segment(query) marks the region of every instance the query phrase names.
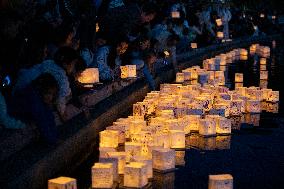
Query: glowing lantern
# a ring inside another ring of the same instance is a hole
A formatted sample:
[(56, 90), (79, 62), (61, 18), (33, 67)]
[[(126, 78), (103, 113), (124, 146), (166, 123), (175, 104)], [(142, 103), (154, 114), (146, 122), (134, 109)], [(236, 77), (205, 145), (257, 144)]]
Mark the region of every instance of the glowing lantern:
[(99, 29), (99, 25), (100, 24), (96, 23), (96, 32), (99, 32), (100, 27)]
[(214, 109), (218, 109), (216, 110), (220, 109), (223, 110), (221, 109), (225, 110), (225, 117), (228, 117), (230, 114), (230, 102), (224, 101), (219, 103), (214, 104)]
[(129, 129), (129, 133), (132, 134), (137, 134), (141, 132), (142, 128), (142, 127), (146, 126), (146, 122), (143, 120), (132, 120), (134, 121), (130, 121)]
[(200, 115), (188, 115), (187, 117), (189, 121), (190, 132), (191, 131), (198, 131), (199, 127), (199, 121), (201, 117)]
[(216, 21), (217, 26), (222, 26), (222, 21), (223, 20), (219, 19), (214, 20)]
[(112, 188), (113, 184), (113, 164), (111, 163), (95, 163), (95, 164), (92, 168), (92, 188)]
[(260, 70), (262, 71), (266, 71), (267, 70), (267, 66), (265, 65), (260, 65)]
[(176, 130), (170, 130), (170, 138), (171, 148), (175, 148), (176, 149), (181, 148), (185, 148), (185, 133), (184, 131)]
[(101, 163), (111, 163), (113, 168), (113, 180), (115, 181), (119, 181), (118, 166), (118, 159), (116, 158), (100, 158), (99, 161)]
[(142, 145), (140, 143), (130, 142), (125, 142), (125, 151), (127, 155), (126, 158), (126, 162), (130, 162), (133, 158), (134, 155), (140, 155), (142, 150)]
[(133, 115), (136, 116), (144, 116), (146, 114), (144, 104), (142, 102), (138, 102), (135, 104), (133, 104)]
[(224, 38), (224, 33), (222, 32), (217, 32), (217, 38), (222, 39)]
[(159, 149), (153, 150), (152, 154), (153, 158), (153, 169), (155, 169), (161, 171), (167, 171), (171, 170), (175, 168), (175, 150), (171, 149), (166, 149), (167, 148), (163, 149)]
[(266, 101), (270, 92), (273, 90), (271, 89), (261, 89), (262, 91), (262, 96), (263, 94), (262, 99)]
[(107, 155), (107, 157), (114, 158), (116, 158), (118, 161), (118, 173), (120, 174), (124, 174), (124, 169), (126, 162), (126, 152), (108, 152)]
[(193, 49), (197, 49), (197, 43), (191, 43), (191, 48)]
[(250, 87), (246, 89), (246, 95), (249, 99), (254, 100), (262, 100), (263, 94), (262, 95), (263, 91), (258, 89), (259, 88)]
[(242, 87), (243, 87), (243, 83), (235, 83), (235, 89)]
[(184, 73), (177, 73), (176, 76), (176, 82), (179, 83), (183, 83), (184, 81)]
[(125, 66), (120, 66), (121, 72), (121, 78), (132, 78), (136, 77), (136, 65), (127, 65)]
[(269, 91), (267, 96), (266, 101), (271, 102), (278, 102), (279, 100), (279, 91)]
[(268, 78), (268, 71), (260, 71), (260, 80), (267, 80)]
[(152, 159), (148, 159), (144, 157), (140, 156), (134, 156), (134, 161), (136, 162), (140, 162), (145, 164), (146, 165), (147, 173), (147, 177), (148, 179), (153, 178), (153, 164)]
[(279, 111), (279, 103), (278, 103), (264, 102), (266, 103), (265, 110), (265, 111), (273, 113), (278, 113)]
[(48, 180), (48, 189), (77, 189), (77, 186), (76, 179), (71, 178), (67, 177), (59, 177), (57, 178)]
[(148, 184), (147, 173), (147, 169), (145, 164), (140, 162), (132, 162), (125, 166), (124, 182), (124, 186), (127, 187), (137, 188), (141, 188), (147, 185)]
[(182, 151), (179, 150), (175, 151), (175, 157), (176, 165), (179, 166), (184, 166), (185, 164), (185, 159), (184, 161), (185, 157), (185, 151)]
[(78, 81), (83, 84), (91, 84), (98, 83), (99, 81), (99, 73), (98, 68), (89, 68), (87, 69), (86, 69), (82, 72), (78, 78)]
[(233, 177), (229, 174), (222, 174), (220, 175), (209, 175), (209, 185), (208, 189), (233, 189)]
[(255, 54), (257, 49), (257, 44), (252, 44), (250, 47), (250, 54)]
[(217, 135), (216, 134), (216, 122), (212, 119), (200, 119), (199, 122), (199, 134), (205, 136)]
[(262, 18), (266, 17), (265, 16), (265, 14), (261, 13), (260, 16)]
[(180, 18), (180, 12), (178, 11), (172, 11), (171, 14), (172, 18)]
[(266, 60), (268, 59), (264, 58), (261, 58), (260, 61), (260, 65), (266, 65)]
[(102, 158), (108, 157), (108, 152), (116, 152), (116, 149), (115, 148), (107, 147), (99, 147), (99, 157)]
[(216, 149), (223, 150), (230, 149), (231, 137), (232, 136), (217, 136), (216, 139)]
[(168, 51), (164, 51), (164, 54), (166, 58), (170, 56), (170, 53)]
[(235, 82), (238, 83), (242, 83), (243, 81), (243, 74), (241, 73), (235, 73)]
[(105, 130), (100, 132), (100, 147), (109, 147), (114, 148), (118, 147), (119, 139), (119, 132), (117, 131), (109, 130)]
[(247, 100), (246, 103), (246, 112), (253, 113), (260, 113), (261, 111), (261, 104), (259, 100)]
[(230, 134), (231, 132), (231, 120), (223, 117), (219, 117), (218, 120), (216, 128), (216, 133), (219, 134)]
[(188, 70), (183, 70), (182, 73), (184, 73), (184, 81), (190, 81), (192, 79), (191, 75), (192, 75), (190, 71)]

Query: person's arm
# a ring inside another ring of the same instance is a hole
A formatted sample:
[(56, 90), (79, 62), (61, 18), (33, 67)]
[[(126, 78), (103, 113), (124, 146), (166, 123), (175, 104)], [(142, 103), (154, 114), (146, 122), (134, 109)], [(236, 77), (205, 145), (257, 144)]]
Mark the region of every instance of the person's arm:
[(155, 90), (156, 88), (155, 80), (153, 78), (152, 74), (151, 74), (147, 65), (146, 64), (143, 68), (143, 72), (144, 76), (146, 79), (149, 85), (149, 87), (151, 90)]

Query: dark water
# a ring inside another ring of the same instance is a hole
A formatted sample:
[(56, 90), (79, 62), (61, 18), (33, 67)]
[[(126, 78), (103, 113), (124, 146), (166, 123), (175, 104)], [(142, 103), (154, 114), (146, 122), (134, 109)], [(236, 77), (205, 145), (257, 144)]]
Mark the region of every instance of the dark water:
[[(233, 122), (233, 128), (232, 135), (228, 136), (221, 136), (205, 138), (195, 134), (186, 137), (186, 150), (176, 152), (177, 166), (177, 171), (165, 174), (154, 173), (154, 177), (148, 188), (163, 188), (167, 189), (174, 188), (181, 188), (204, 189), (208, 189), (208, 176), (211, 174), (231, 174), (234, 178), (234, 188), (247, 189), (279, 189), (284, 188), (284, 119), (283, 100), (284, 89), (284, 62), (283, 57), (284, 49), (281, 43), (277, 43), (277, 48), (271, 48), (271, 56), (267, 61), (267, 70), (269, 71), (268, 88), (280, 91), (279, 113), (264, 112), (260, 114), (247, 114), (240, 117), (231, 118)], [(229, 65), (226, 69), (226, 83), (230, 88), (234, 89), (234, 76), (235, 72), (244, 73), (244, 86), (260, 86), (259, 74), (260, 66), (258, 62), (259, 57), (253, 56), (246, 61), (239, 61)], [(78, 179), (79, 188), (90, 188), (91, 182), (91, 167), (97, 161), (98, 152), (84, 162), (79, 169), (69, 176), (74, 177)], [(270, 106), (278, 106), (278, 104), (270, 104)], [(269, 44), (260, 44), (263, 45), (271, 45)]]

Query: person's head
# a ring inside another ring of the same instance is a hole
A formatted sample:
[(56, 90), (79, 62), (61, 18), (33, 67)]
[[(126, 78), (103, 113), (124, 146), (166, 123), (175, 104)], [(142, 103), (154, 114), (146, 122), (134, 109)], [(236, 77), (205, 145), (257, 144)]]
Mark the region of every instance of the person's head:
[(55, 55), (54, 60), (56, 63), (58, 65), (63, 68), (66, 72), (67, 75), (69, 76), (73, 74), (74, 74), (75, 70), (75, 66), (79, 58), (79, 56), (75, 50), (73, 48), (69, 47), (62, 47), (60, 48), (59, 48)]
[(151, 3), (147, 3), (143, 5), (142, 4), (141, 20), (142, 23), (147, 23), (151, 21), (155, 18), (156, 12), (156, 8), (155, 4)]
[(48, 106), (52, 106), (55, 102), (58, 95), (58, 93), (59, 87), (57, 82), (54, 77), (50, 74), (43, 74), (40, 76), (32, 82), (32, 85), (37, 91), (41, 97), (44, 103), (48, 105)]

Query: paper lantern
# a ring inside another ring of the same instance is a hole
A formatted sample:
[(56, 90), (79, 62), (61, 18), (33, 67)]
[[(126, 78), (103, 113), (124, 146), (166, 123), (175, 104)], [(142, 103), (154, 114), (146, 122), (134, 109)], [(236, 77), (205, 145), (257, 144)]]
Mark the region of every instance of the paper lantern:
[(218, 120), (216, 128), (216, 133), (219, 134), (231, 134), (231, 120), (223, 117), (219, 117)]
[(178, 150), (176, 151), (175, 152), (175, 160), (176, 166), (184, 166), (185, 164), (185, 151)]
[(184, 81), (184, 73), (177, 73), (176, 76), (176, 82), (179, 83), (183, 83)]
[(136, 65), (126, 65), (124, 66), (120, 66), (121, 72), (121, 78), (132, 78), (136, 77)]
[(99, 72), (98, 68), (88, 68), (86, 69), (82, 72), (78, 78), (78, 81), (83, 84), (91, 84), (98, 83), (99, 81)]
[(252, 44), (250, 47), (250, 54), (255, 54), (257, 49), (257, 45), (256, 44)]
[(266, 65), (266, 60), (268, 59), (264, 58), (261, 58), (260, 61), (260, 65)]
[(260, 80), (268, 80), (268, 71), (260, 71)]
[(260, 113), (261, 111), (261, 104), (259, 100), (247, 100), (246, 103), (246, 112), (253, 113)]
[(71, 178), (67, 177), (59, 177), (57, 178), (48, 180), (48, 189), (77, 189), (77, 184), (76, 179)]
[(260, 65), (260, 71), (266, 71), (267, 70), (267, 66), (265, 65)]
[(262, 99), (266, 101), (270, 92), (273, 90), (271, 89), (261, 89), (262, 91)]
[(111, 163), (95, 163), (93, 167), (92, 168), (92, 188), (112, 188), (113, 184), (113, 164)]
[(216, 21), (217, 26), (222, 26), (222, 21), (223, 20), (219, 19), (214, 20)]
[(171, 148), (179, 149), (180, 148), (185, 148), (185, 133), (184, 131), (176, 130), (170, 130), (170, 138)]
[(118, 159), (116, 158), (100, 158), (99, 161), (101, 163), (111, 163), (113, 168), (113, 180), (115, 181), (119, 181), (118, 165)]
[(198, 45), (197, 47), (197, 43), (191, 43), (191, 48), (193, 49), (197, 49)]
[(154, 142), (155, 146), (160, 146), (164, 148), (170, 148), (171, 146), (170, 134), (169, 134), (167, 130), (166, 132), (164, 132), (157, 134), (154, 138)]
[[(217, 110), (222, 110), (220, 111), (224, 110), (225, 112), (224, 111), (224, 117), (228, 117), (230, 114), (230, 103), (226, 101), (225, 101), (218, 103), (214, 104), (214, 108), (211, 110), (214, 111), (214, 109)], [(214, 114), (216, 113), (212, 113), (210, 114)], [(221, 115), (222, 117), (223, 115), (223, 114)]]
[(190, 131), (198, 131), (199, 129), (199, 121), (201, 117), (200, 115), (189, 115), (187, 116), (189, 123)]
[(262, 18), (266, 17), (265, 16), (265, 14), (261, 13), (260, 16)]
[(230, 148), (231, 140), (231, 136), (227, 136), (223, 135), (225, 136), (221, 135), (223, 136), (217, 136), (216, 139), (216, 149), (221, 150), (231, 149)]
[(209, 185), (208, 189), (233, 189), (233, 177), (229, 174), (221, 174), (219, 175), (209, 175)]
[(249, 99), (254, 100), (260, 100), (260, 102), (263, 98), (262, 99), (263, 95), (263, 91), (258, 89), (259, 88), (257, 88), (250, 87), (246, 89), (246, 95)]
[(142, 144), (134, 142), (125, 142), (125, 151), (127, 155), (126, 156), (126, 162), (130, 162), (133, 158), (134, 155), (140, 155), (141, 153), (142, 148)]
[(184, 81), (190, 81), (192, 79), (191, 75), (192, 75), (190, 71), (188, 70), (183, 70), (182, 72), (184, 75)]
[(266, 103), (265, 110), (266, 112), (277, 113), (279, 112), (279, 103), (278, 103), (264, 102)]
[(153, 156), (153, 169), (154, 169), (165, 172), (166, 171), (173, 170), (175, 167), (175, 150), (171, 149), (168, 149), (164, 148), (166, 149), (161, 149), (153, 150), (152, 154)]
[(124, 186), (126, 187), (137, 188), (141, 188), (147, 185), (148, 184), (147, 173), (147, 169), (145, 164), (140, 162), (132, 162), (125, 166), (124, 182)]
[(213, 119), (209, 119), (205, 118), (206, 119), (200, 119), (199, 122), (199, 134), (205, 136), (209, 136), (216, 135), (216, 123)]
[(142, 102), (138, 102), (135, 104), (133, 104), (133, 115), (136, 116), (144, 116), (146, 113), (144, 104)]
[(267, 95), (266, 101), (271, 102), (279, 102), (279, 91), (269, 91)]
[(235, 73), (235, 82), (238, 83), (243, 83), (243, 74), (241, 73)]
[(217, 38), (222, 39), (224, 38), (224, 33), (222, 32), (217, 32)]
[(130, 120), (129, 129), (129, 133), (132, 134), (137, 134), (141, 132), (142, 128), (142, 127), (146, 126), (146, 122), (143, 120), (132, 120), (131, 122)]
[(107, 157), (114, 158), (116, 158), (118, 161), (118, 173), (120, 174), (124, 174), (124, 169), (126, 162), (126, 152), (108, 152), (107, 155)]
[(148, 179), (153, 178), (153, 164), (152, 159), (147, 158), (140, 156), (134, 156), (134, 158), (133, 158), (135, 162), (140, 162), (145, 164), (146, 165), (147, 173), (147, 177)]
[(178, 11), (172, 11), (171, 14), (172, 18), (180, 18), (180, 12)]
[(100, 147), (109, 147), (114, 148), (118, 147), (119, 141), (119, 132), (117, 131), (109, 130), (105, 130), (100, 132)]

